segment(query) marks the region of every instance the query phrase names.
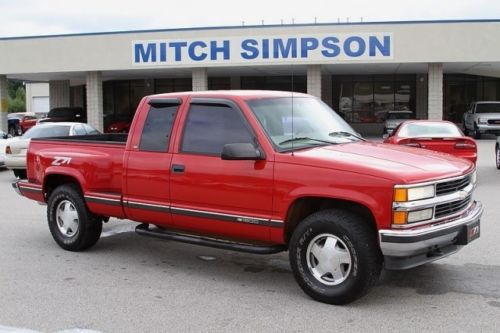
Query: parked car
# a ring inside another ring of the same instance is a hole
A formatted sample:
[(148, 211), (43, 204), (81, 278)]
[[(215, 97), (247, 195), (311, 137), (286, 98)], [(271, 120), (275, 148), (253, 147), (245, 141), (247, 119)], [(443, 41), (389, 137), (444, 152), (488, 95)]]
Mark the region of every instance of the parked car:
[(47, 205), (48, 225), (55, 242), (62, 248), (71, 251), (82, 251), (95, 245), (100, 238), (103, 222), (112, 217), (142, 222), (135, 229), (139, 235), (256, 254), (267, 254), (288, 251), (291, 269), (298, 284), (311, 297), (325, 303), (346, 304), (362, 296), (377, 282), (382, 269), (408, 269), (451, 255), (480, 236), (481, 203), (474, 200), (476, 173), (474, 164), (464, 159), (421, 149), (408, 149), (364, 140), (339, 116), (318, 99), (306, 94), (270, 91), (203, 91), (147, 96), (139, 103), (129, 135), (105, 134), (77, 138), (33, 139), (29, 147), (27, 158), (28, 180), (17, 180), (12, 187), (24, 196)]
[(384, 126), (383, 134), (391, 134), (396, 127), (401, 123), (406, 120), (412, 119), (414, 114), (412, 111), (389, 111), (386, 116)]
[(495, 147), (496, 165), (497, 169), (500, 169), (500, 135), (497, 139)]
[(0, 131), (0, 167), (4, 167), (5, 163), (5, 147), (7, 140), (8, 139), (12, 136), (11, 135), (2, 131)]
[[(8, 131), (11, 136), (15, 136), (23, 134), (25, 130), (34, 125), (37, 121), (35, 115), (32, 113), (21, 112), (17, 113), (12, 113), (8, 114)], [(35, 120), (31, 121), (32, 118), (35, 118)], [(23, 132), (23, 125), (25, 129)]]
[(450, 154), (458, 157), (467, 159), (476, 164), (477, 156), (477, 147), (476, 143), (473, 139), (466, 136), (461, 131), (454, 123), (447, 121), (419, 120), (411, 120), (401, 123), (394, 131), (394, 132), (385, 139), (385, 143), (395, 144), (432, 150)]
[(13, 170), (15, 176), (22, 179), (26, 177), (26, 155), (31, 139), (35, 138), (50, 137), (57, 137), (94, 134), (99, 134), (99, 131), (87, 124), (77, 123), (62, 122), (60, 123), (43, 123), (33, 127), (21, 136), (10, 139), (6, 142), (5, 151), (5, 166), (8, 168)]
[(105, 133), (127, 133), (129, 132), (131, 123), (126, 121), (117, 121), (108, 125), (105, 130)]
[(81, 107), (59, 107), (51, 109), (48, 113), (47, 117), (39, 120), (40, 123), (47, 122), (75, 122), (86, 123), (87, 121), (86, 111)]
[(463, 118), (463, 123), (464, 133), (477, 139), (481, 138), (482, 134), (491, 134), (500, 135), (500, 101), (482, 101), (478, 102), (473, 102), (468, 109)]

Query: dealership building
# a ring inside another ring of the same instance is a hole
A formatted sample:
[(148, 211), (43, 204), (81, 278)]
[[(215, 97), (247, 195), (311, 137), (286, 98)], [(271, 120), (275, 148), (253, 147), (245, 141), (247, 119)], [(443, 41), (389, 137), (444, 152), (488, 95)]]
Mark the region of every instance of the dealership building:
[(80, 106), (86, 108), (89, 123), (101, 129), (109, 122), (130, 120), (140, 99), (146, 95), (169, 92), (232, 89), (266, 89), (305, 92), (320, 98), (339, 112), (357, 130), (366, 135), (381, 134), (384, 117), (389, 110), (411, 110), (418, 119), (445, 119), (460, 123), (462, 115), (470, 102), (480, 100), (500, 100), (500, 20), (475, 20), (471, 21), (444, 21), (308, 24), (197, 28), (5, 38), (0, 38), (0, 105), (2, 128), (6, 129), (7, 91), (7, 79), (20, 79), (30, 84), (44, 82), (49, 84), (47, 102), (38, 102), (49, 107)]

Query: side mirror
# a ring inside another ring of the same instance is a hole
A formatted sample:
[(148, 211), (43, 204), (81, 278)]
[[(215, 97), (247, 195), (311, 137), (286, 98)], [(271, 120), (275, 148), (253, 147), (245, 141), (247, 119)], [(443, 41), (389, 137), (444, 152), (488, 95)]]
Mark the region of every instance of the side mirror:
[(221, 160), (260, 160), (264, 159), (262, 152), (257, 148), (255, 148), (253, 144), (249, 143), (233, 143), (224, 145), (221, 155)]

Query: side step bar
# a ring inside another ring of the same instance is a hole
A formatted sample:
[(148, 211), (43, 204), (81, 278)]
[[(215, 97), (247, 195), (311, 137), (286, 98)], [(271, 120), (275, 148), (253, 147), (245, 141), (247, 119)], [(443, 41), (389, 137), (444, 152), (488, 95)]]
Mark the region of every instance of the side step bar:
[(149, 229), (149, 224), (142, 223), (135, 228), (136, 233), (140, 235), (153, 237), (168, 240), (172, 240), (191, 244), (236, 251), (257, 254), (272, 254), (281, 252), (286, 250), (286, 247), (282, 245), (264, 246), (258, 246), (250, 244), (233, 242), (231, 241), (200, 236), (177, 233), (158, 229), (154, 230)]

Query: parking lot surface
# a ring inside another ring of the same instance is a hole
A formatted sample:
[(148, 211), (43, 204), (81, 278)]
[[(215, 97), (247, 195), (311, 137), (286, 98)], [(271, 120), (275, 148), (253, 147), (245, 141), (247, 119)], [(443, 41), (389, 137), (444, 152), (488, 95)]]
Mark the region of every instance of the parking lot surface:
[(104, 226), (103, 236), (97, 245), (86, 252), (74, 253), (61, 250), (52, 239), (46, 221), (46, 207), (17, 195), (9, 184), (15, 180), (11, 171), (5, 170), (0, 173), (0, 332), (20, 332), (24, 329), (45, 332), (84, 329), (102, 332), (162, 332), (199, 331), (258, 332), (339, 331), (368, 332), (375, 331), (498, 332), (500, 322), (500, 171), (495, 168), (493, 139), (479, 140), (478, 187), (474, 197), (485, 205), (480, 239), (446, 259), (407, 271), (383, 272), (380, 282), (367, 296), (347, 306), (335, 306), (319, 303), (306, 296), (295, 282), (288, 263), (287, 253), (268, 256), (251, 255), (141, 237), (133, 232), (135, 223), (113, 219)]

